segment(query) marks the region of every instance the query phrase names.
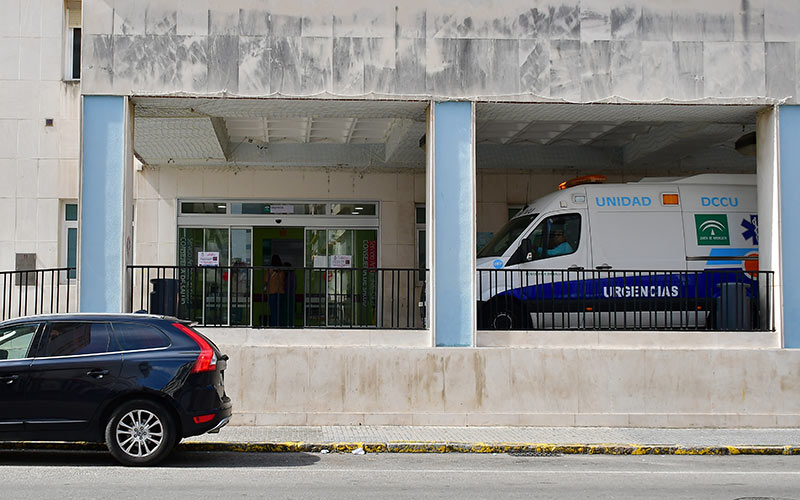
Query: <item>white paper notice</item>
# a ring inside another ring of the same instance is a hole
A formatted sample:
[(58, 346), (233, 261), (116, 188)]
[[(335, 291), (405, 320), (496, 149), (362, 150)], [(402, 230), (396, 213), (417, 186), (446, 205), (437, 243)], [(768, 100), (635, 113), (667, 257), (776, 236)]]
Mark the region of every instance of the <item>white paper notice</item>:
[(323, 268), (328, 267), (327, 264), (327, 257), (325, 256), (314, 256), (313, 261), (313, 267), (316, 268)]
[(290, 204), (272, 204), (270, 208), (271, 214), (294, 214), (294, 205)]
[(198, 265), (205, 267), (219, 267), (219, 252), (198, 252)]
[(331, 255), (330, 258), (330, 267), (335, 268), (352, 268), (352, 255)]

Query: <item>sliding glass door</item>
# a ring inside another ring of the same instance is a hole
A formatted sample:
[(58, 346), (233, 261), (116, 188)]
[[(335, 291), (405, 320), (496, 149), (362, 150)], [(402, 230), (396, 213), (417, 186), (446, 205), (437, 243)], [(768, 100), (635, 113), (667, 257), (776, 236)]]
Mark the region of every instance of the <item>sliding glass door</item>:
[(313, 269), (305, 275), (307, 291), (305, 305), (305, 323), (309, 326), (373, 326), (377, 324), (376, 306), (378, 281), (377, 272), (368, 270), (377, 268), (377, 229), (306, 229), (305, 246), (306, 252), (306, 267)]

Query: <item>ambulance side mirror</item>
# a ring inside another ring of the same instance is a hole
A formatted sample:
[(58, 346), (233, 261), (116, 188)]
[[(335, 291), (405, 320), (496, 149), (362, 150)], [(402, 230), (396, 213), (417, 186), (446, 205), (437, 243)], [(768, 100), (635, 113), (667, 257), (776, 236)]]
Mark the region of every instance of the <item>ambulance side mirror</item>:
[(529, 262), (533, 260), (533, 255), (530, 239), (524, 238), (521, 244), (522, 253), (526, 262)]
[(507, 265), (520, 264), (518, 263), (528, 262), (533, 260), (533, 255), (530, 242), (527, 238), (523, 239), (517, 249), (507, 263)]

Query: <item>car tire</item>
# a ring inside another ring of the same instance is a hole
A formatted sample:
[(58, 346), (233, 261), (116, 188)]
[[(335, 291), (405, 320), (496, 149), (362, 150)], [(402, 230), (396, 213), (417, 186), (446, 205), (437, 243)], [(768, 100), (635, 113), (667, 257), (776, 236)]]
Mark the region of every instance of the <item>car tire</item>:
[(149, 400), (132, 400), (121, 405), (114, 410), (107, 424), (105, 432), (106, 444), (112, 456), (123, 465), (130, 466), (150, 466), (158, 463), (167, 457), (173, 449), (176, 441), (176, 434), (175, 425), (170, 414), (163, 405)]

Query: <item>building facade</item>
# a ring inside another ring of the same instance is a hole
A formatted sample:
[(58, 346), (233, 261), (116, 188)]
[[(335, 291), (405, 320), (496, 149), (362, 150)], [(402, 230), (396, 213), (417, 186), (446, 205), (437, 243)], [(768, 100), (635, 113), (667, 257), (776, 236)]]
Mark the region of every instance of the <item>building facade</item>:
[[(787, 257), (800, 233), (790, 214), (795, 173), (800, 32), (791, 21), (797, 9), (792, 1), (618, 2), (612, 0), (471, 2), (409, 0), (383, 5), (357, 0), (345, 2), (205, 1), (199, 2), (87, 0), (83, 2), (11, 2), (15, 11), (1, 31), (6, 70), (0, 124), (14, 140), (1, 154), (8, 183), (0, 195), (15, 224), (0, 234), (0, 264), (10, 270), (33, 254), (37, 268), (77, 265), (77, 298), (81, 311), (139, 310), (168, 266), (196, 267), (202, 258), (220, 259), (219, 271), (203, 271), (194, 282), (178, 275), (181, 298), (199, 297), (190, 317), (213, 326), (204, 330), (233, 354), (229, 375), (240, 423), (327, 423), (556, 425), (787, 426), (800, 422), (795, 292), (789, 284), (799, 272)], [(757, 177), (759, 270), (771, 271), (774, 317), (766, 331), (478, 330), (477, 318), (476, 249), (517, 211), (573, 176), (603, 174), (612, 182), (703, 174), (753, 174)], [(306, 295), (314, 286), (324, 288), (324, 306), (287, 307), (284, 322), (265, 313), (274, 255), (298, 268), (371, 268), (392, 270), (373, 283), (335, 270), (295, 285)], [(360, 328), (344, 328), (330, 318), (341, 314), (374, 318)], [(388, 310), (353, 297), (366, 291), (394, 300)], [(757, 137), (757, 153), (741, 146), (746, 137)], [(338, 294), (340, 277), (350, 291)]]

